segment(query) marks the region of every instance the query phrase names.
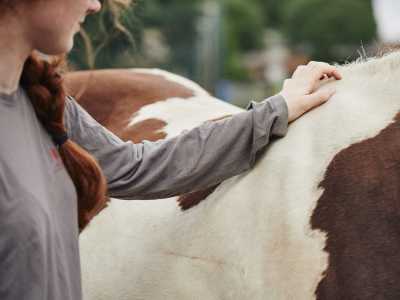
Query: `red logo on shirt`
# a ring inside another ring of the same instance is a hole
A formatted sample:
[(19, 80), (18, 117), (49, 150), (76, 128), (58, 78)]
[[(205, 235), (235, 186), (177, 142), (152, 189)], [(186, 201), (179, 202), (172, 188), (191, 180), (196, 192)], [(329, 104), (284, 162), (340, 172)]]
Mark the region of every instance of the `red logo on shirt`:
[(56, 170), (62, 167), (63, 165), (63, 163), (58, 151), (57, 148), (53, 147), (48, 151), (50, 152), (50, 156), (53, 163), (53, 166)]
[(59, 155), (57, 149), (54, 147), (50, 149), (50, 153), (53, 160), (58, 161), (59, 159)]

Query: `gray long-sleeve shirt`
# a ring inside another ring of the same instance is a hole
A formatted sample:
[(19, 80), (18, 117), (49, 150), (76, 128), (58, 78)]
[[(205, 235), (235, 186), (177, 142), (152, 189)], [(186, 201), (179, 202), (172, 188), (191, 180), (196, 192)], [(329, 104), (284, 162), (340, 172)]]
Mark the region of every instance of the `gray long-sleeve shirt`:
[[(50, 137), (40, 124), (24, 91), (20, 88), (11, 95), (0, 94), (0, 300), (26, 300), (81, 300), (81, 290), (77, 216), (76, 192)], [(231, 118), (215, 122), (208, 122), (201, 126), (170, 139), (157, 142), (145, 142), (138, 144), (122, 141), (96, 122), (73, 100), (68, 97), (65, 116), (65, 124), (72, 139), (96, 157), (106, 175), (111, 196), (126, 199), (151, 199), (164, 198), (209, 186), (249, 169), (254, 163), (256, 154), (267, 145), (272, 135), (283, 136), (287, 129), (287, 108), (283, 97), (275, 96), (260, 104), (252, 104), (249, 111), (237, 114)]]

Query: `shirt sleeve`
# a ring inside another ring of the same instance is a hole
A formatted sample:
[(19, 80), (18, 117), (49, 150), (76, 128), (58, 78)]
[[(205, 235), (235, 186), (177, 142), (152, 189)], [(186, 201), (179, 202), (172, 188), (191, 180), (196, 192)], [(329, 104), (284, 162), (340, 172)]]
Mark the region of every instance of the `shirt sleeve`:
[(175, 137), (154, 142), (145, 141), (136, 144), (123, 141), (96, 121), (71, 97), (67, 97), (64, 119), (66, 128), (71, 139), (93, 155), (98, 161), (107, 179), (110, 196), (123, 199), (155, 199), (166, 198), (203, 189), (248, 170), (254, 165), (257, 153), (267, 146), (272, 137), (281, 137), (286, 134), (288, 123), (288, 109), (283, 96), (277, 95), (258, 103), (251, 101), (248, 110), (219, 121), (209, 121), (194, 129), (185, 131)]

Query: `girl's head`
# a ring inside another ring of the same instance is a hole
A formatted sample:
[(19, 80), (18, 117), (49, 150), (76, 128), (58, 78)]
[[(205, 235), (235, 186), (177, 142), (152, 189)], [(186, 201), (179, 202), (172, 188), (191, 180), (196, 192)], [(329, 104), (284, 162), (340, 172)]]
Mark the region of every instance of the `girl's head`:
[(0, 0), (0, 18), (3, 18), (4, 24), (0, 19), (0, 23), (7, 25), (8, 21), (13, 19), (17, 22), (12, 26), (20, 26), (18, 31), (22, 34), (24, 39), (31, 49), (36, 50), (48, 55), (58, 55), (71, 51), (73, 44), (73, 36), (80, 30), (80, 25), (88, 14), (95, 13), (101, 9), (101, 3), (97, 0)]

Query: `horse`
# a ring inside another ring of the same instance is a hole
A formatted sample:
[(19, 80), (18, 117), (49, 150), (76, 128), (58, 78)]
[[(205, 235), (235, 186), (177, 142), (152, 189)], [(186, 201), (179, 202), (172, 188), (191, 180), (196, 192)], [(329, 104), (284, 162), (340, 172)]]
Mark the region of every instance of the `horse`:
[(321, 89), (334, 87), (337, 91), (331, 100), (290, 124), (286, 137), (273, 141), (252, 170), (225, 181), (203, 200), (189, 210), (181, 210), (175, 198), (156, 201), (112, 201), (108, 208), (98, 215), (81, 237), (82, 268), (85, 299), (150, 299), (154, 300), (219, 299), (297, 299), (301, 300), (362, 299), (400, 299), (400, 293), (400, 104), (400, 88), (396, 80), (400, 75), (400, 52), (338, 67), (344, 79), (322, 83)]

